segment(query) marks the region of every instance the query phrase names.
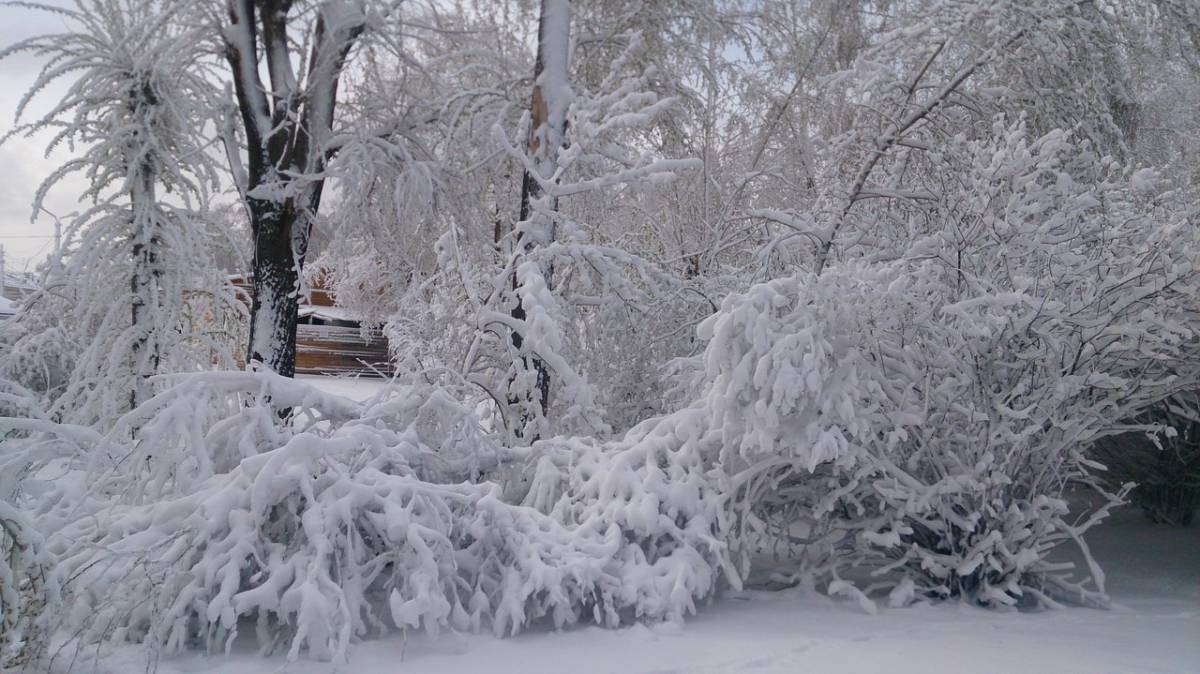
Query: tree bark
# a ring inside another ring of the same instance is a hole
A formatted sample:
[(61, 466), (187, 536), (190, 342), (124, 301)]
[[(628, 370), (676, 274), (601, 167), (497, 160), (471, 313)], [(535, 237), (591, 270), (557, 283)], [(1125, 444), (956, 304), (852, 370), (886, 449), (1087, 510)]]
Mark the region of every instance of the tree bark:
[(298, 259), (293, 249), (294, 214), (277, 202), (256, 202), (251, 205), (254, 248), (250, 337), (248, 348), (248, 362), (257, 364), (283, 376), (294, 377), (298, 309), (302, 258)]
[[(153, 395), (149, 379), (158, 372), (161, 358), (159, 336), (161, 326), (154, 326), (151, 314), (159, 311), (161, 302), (159, 295), (162, 271), (159, 267), (158, 249), (161, 244), (159, 229), (161, 214), (157, 204), (156, 186), (158, 178), (156, 160), (153, 156), (138, 157), (131, 151), (127, 161), (134, 174), (130, 191), (130, 215), (132, 228), (131, 243), (132, 271), (130, 279), (131, 303), (131, 327), (135, 333), (130, 350), (131, 374), (129, 409), (135, 409)], [(146, 117), (146, 112), (160, 104), (150, 82), (144, 82), (137, 93), (138, 98), (130, 106), (130, 112), (135, 119)]]
[(138, 177), (131, 191), (131, 213), (133, 229), (131, 253), (133, 262), (130, 286), (132, 296), (131, 311), (131, 326), (135, 332), (130, 354), (132, 375), (129, 408), (134, 409), (151, 397), (150, 377), (157, 373), (160, 357), (155, 327), (149, 324), (152, 320), (150, 313), (158, 310), (159, 301), (158, 296), (161, 271), (158, 266), (158, 247), (161, 241), (157, 233), (157, 212), (154, 170), (148, 161), (140, 165)]

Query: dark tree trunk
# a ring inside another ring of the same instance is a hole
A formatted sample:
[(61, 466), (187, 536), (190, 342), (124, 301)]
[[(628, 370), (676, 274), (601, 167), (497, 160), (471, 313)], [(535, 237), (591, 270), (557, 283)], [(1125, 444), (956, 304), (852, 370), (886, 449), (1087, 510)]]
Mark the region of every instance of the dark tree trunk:
[[(229, 21), (225, 34), (226, 56), (230, 66), (247, 145), (243, 191), (254, 241), (253, 290), (247, 361), (288, 377), (294, 376), (300, 280), (312, 226), (319, 204), (325, 178), (314, 178), (295, 188), (297, 176), (318, 176), (325, 168), (327, 150), (322, 144), (332, 130), (339, 80), (349, 51), (364, 28), (363, 17), (350, 18), (333, 4), (321, 5), (311, 39), (305, 82), (298, 82), (292, 61), (294, 45), (287, 32), (291, 0), (228, 0)], [(265, 54), (270, 87), (264, 85), (259, 74), (260, 54)], [(236, 174), (241, 174), (240, 159), (232, 156)]]
[(249, 362), (258, 364), (286, 377), (293, 377), (295, 369), (296, 339), (301, 265), (293, 249), (293, 229), (296, 217), (279, 202), (257, 202), (252, 209), (254, 240), (252, 322), (247, 353)]

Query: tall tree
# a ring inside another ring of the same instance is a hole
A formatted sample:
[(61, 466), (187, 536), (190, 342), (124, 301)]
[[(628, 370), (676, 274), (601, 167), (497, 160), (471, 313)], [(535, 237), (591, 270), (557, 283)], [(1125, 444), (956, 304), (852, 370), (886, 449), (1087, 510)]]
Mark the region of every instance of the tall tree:
[[(542, 0), (539, 19), (538, 42), (530, 107), (530, 123), (527, 141), (528, 161), (525, 166), (515, 243), (519, 254), (553, 242), (556, 234), (555, 214), (558, 206), (556, 197), (545, 192), (544, 183), (556, 180), (558, 153), (566, 141), (567, 113), (572, 98), (569, 84), (570, 0)], [(549, 404), (550, 372), (545, 362), (536, 355), (521, 355), (523, 370), (534, 374), (533, 391), (522, 392), (515, 379), (509, 382), (509, 406), (516, 407), (525, 402), (522, 419), (512, 425), (518, 437), (529, 436), (529, 420), (543, 416)], [(514, 320), (523, 322), (527, 319), (525, 301), (520, 290), (522, 273), (539, 274), (547, 289), (553, 286), (553, 268), (547, 264), (536, 271), (516, 269), (512, 277), (512, 286), (517, 298), (510, 314)], [(518, 330), (511, 333), (512, 344), (517, 353), (522, 350), (524, 338)], [(527, 440), (537, 439), (535, 430)]]
[(11, 46), (0, 57), (24, 51), (45, 58), (47, 62), (17, 111), (20, 118), (32, 97), (60, 78), (77, 77), (43, 117), (16, 126), (9, 135), (54, 131), (50, 146), (63, 142), (81, 151), (46, 179), (35, 197), (34, 212), (41, 210), (46, 192), (76, 171), (88, 180), (88, 188), (79, 198), (85, 209), (68, 220), (61, 249), (55, 252), (44, 289), (24, 317), (0, 370), (47, 371), (32, 364), (58, 359), (64, 381), (47, 375), (35, 388), (51, 390), (57, 398), (57, 414), (84, 423), (106, 423), (152, 396), (151, 376), (193, 367), (199, 357), (187, 348), (206, 338), (191, 322), (196, 315), (226, 312), (232, 299), (213, 260), (218, 229), (203, 217), (211, 187), (217, 182), (216, 168), (197, 129), (207, 125), (214, 95), (209, 72), (191, 56), (204, 38), (202, 31), (178, 19), (189, 4), (180, 0), (78, 0), (73, 8), (40, 8), (61, 15), (69, 28), (59, 33), (35, 37)]
[[(253, 298), (247, 360), (285, 376), (294, 375), (297, 310), (309, 240), (325, 182), (324, 176), (339, 84), (347, 57), (367, 25), (365, 2), (356, 0), (322, 2), (314, 8), (315, 18), (307, 21), (292, 0), (228, 0), (228, 22), (223, 31), (225, 54), (231, 71), (245, 139), (245, 158), (228, 143), (232, 169), (248, 214), (253, 241)], [(302, 60), (288, 31), (304, 21), (302, 44), (311, 45), (299, 76), (293, 62)], [(265, 57), (269, 88), (260, 78), (259, 63)]]

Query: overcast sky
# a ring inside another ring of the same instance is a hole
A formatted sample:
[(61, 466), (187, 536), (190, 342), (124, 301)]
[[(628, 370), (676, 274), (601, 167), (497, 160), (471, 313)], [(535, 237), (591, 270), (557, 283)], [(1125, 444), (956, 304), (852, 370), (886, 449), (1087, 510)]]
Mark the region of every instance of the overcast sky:
[[(69, 157), (64, 149), (46, 158), (44, 151), (47, 138), (43, 135), (31, 138), (12, 138), (0, 146), (0, 244), (4, 247), (6, 268), (10, 270), (32, 269), (34, 264), (45, 257), (53, 247), (53, 218), (43, 213), (31, 224), (31, 204), (36, 188), (52, 170)], [(6, 135), (13, 127), (13, 117), (17, 103), (33, 82), (40, 65), (32, 56), (22, 54), (0, 61), (0, 129)], [(5, 46), (34, 35), (64, 30), (63, 20), (48, 13), (13, 7), (0, 6), (0, 43)], [(83, 189), (83, 180), (77, 177), (66, 180), (50, 194), (46, 207), (61, 218), (77, 209), (76, 197)], [(53, 104), (70, 83), (64, 81), (43, 92), (29, 109), (29, 120)], [(66, 0), (41, 0), (49, 4), (70, 5)]]

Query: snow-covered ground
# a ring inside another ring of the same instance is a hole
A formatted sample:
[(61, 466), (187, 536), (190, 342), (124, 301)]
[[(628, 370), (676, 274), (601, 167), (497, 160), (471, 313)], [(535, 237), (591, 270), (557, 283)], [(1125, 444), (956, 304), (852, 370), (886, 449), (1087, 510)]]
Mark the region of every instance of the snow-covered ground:
[[(1000, 613), (953, 603), (881, 610), (876, 616), (863, 613), (855, 604), (791, 591), (742, 593), (724, 596), (682, 626), (639, 626), (615, 631), (591, 627), (558, 632), (529, 633), (505, 640), (485, 635), (390, 638), (355, 645), (348, 666), (306, 661), (289, 664), (281, 657), (265, 658), (239, 651), (229, 657), (192, 655), (159, 661), (159, 673), (251, 674), (284, 673), (425, 674), (454, 672), (599, 674), (873, 672), (934, 674), (939, 672), (1100, 673), (1200, 673), (1200, 528), (1176, 529), (1146, 524), (1137, 513), (1125, 511), (1093, 533), (1092, 547), (1108, 571), (1109, 588), (1117, 606), (1111, 610), (1075, 608), (1036, 613)], [(119, 674), (145, 670), (145, 653), (132, 647), (106, 655), (98, 671)]]
[(386, 386), (390, 380), (384, 378), (370, 377), (339, 377), (312, 375), (296, 375), (296, 379), (317, 387), (327, 392), (346, 397), (361, 402), (376, 394)]

